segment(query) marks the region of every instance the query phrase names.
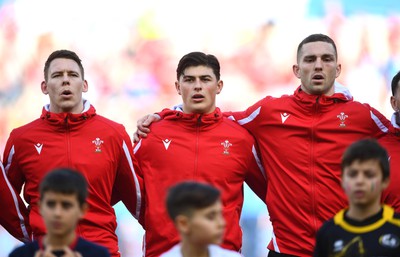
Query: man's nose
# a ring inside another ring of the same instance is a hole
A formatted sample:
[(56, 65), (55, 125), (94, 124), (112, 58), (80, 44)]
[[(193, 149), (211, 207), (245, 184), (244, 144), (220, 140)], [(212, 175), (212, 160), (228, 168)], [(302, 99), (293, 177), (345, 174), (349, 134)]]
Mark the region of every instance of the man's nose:
[(317, 58), (315, 64), (315, 69), (322, 69), (322, 60), (319, 58)]
[(70, 77), (69, 79), (68, 73), (64, 73), (63, 76), (63, 85), (65, 83), (69, 83)]
[(197, 90), (201, 90), (202, 88), (202, 84), (200, 80), (196, 79), (194, 83), (194, 89)]

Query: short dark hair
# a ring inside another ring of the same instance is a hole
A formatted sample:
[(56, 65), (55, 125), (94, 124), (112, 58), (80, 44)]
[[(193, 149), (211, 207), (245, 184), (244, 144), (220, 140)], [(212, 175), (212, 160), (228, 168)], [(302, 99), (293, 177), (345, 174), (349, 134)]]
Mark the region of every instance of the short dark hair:
[(55, 59), (61, 58), (70, 59), (76, 62), (78, 65), (82, 74), (82, 79), (84, 79), (84, 69), (81, 60), (75, 52), (68, 50), (63, 50), (58, 50), (51, 53), (47, 60), (46, 60), (44, 68), (44, 77), (47, 82), (47, 78), (49, 69), (51, 62)]
[(390, 174), (390, 170), (389, 157), (386, 149), (381, 146), (375, 139), (370, 138), (366, 139), (363, 139), (355, 142), (350, 145), (345, 151), (342, 158), (341, 167), (343, 172), (344, 168), (349, 166), (355, 161), (362, 161), (360, 162), (371, 160), (375, 160), (379, 161), (379, 164), (382, 171), (383, 179), (388, 178)]
[(335, 42), (329, 36), (322, 34), (311, 34), (300, 42), (297, 49), (297, 60), (299, 60), (300, 53), (304, 44), (310, 43), (313, 42), (325, 42), (330, 44), (333, 46), (335, 54), (335, 58), (337, 59), (337, 50)]
[(81, 207), (86, 201), (88, 194), (87, 182), (84, 176), (79, 172), (75, 170), (68, 168), (56, 168), (45, 175), (40, 184), (39, 190), (41, 199), (43, 198), (45, 193), (50, 191), (52, 192), (71, 195), (71, 194), (75, 194)]
[(186, 68), (190, 67), (203, 66), (210, 67), (218, 80), (220, 80), (220, 65), (218, 60), (215, 56), (210, 54), (206, 54), (202, 52), (192, 52), (183, 56), (180, 60), (178, 64), (176, 72), (177, 72), (177, 80), (182, 75)]
[(210, 206), (217, 202), (218, 199), (220, 199), (220, 191), (214, 187), (210, 185), (202, 183), (191, 181), (186, 181), (177, 184), (169, 189), (166, 200), (166, 205), (169, 216), (173, 221), (179, 215), (185, 215), (190, 216), (194, 210), (202, 209)]
[(397, 91), (399, 86), (400, 76), (400, 70), (393, 78), (391, 84), (392, 95), (395, 96), (395, 95)]

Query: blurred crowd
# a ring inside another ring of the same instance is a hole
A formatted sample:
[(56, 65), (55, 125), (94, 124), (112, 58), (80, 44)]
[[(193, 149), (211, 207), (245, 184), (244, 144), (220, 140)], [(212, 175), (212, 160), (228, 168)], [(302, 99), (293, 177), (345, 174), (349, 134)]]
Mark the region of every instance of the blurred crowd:
[[(39, 117), (43, 106), (47, 100), (40, 91), (44, 63), (49, 54), (56, 49), (69, 49), (75, 51), (82, 59), (90, 90), (85, 96), (102, 115), (124, 124), (130, 136), (136, 129), (136, 120), (144, 115), (180, 103), (174, 87), (176, 65), (181, 56), (191, 51), (201, 51), (215, 55), (221, 61), (221, 77), (225, 85), (223, 92), (218, 96), (217, 103), (224, 110), (241, 110), (267, 95), (279, 95), (292, 92), (300, 83), (292, 72), (298, 42), (308, 34), (320, 32), (331, 36), (337, 44), (342, 71), (338, 81), (349, 88), (355, 99), (369, 104), (379, 110), (389, 118), (392, 111), (389, 103), (391, 78), (400, 68), (400, 14), (382, 15), (363, 13), (345, 15), (342, 1), (324, 1), (325, 13), (318, 17), (307, 16), (307, 9), (302, 12), (295, 6), (288, 6), (289, 1), (282, 1), (288, 13), (282, 14), (285, 18), (271, 14), (260, 17), (263, 12), (257, 9), (275, 5), (270, 1), (248, 1), (254, 15), (250, 12), (244, 18), (239, 5), (230, 15), (227, 9), (210, 12), (204, 5), (195, 13), (182, 10), (179, 1), (164, 1), (177, 6), (166, 13), (163, 1), (152, 1), (139, 7), (129, 1), (109, 1), (105, 4), (90, 4), (83, 1), (74, 1), (66, 6), (57, 8), (57, 1), (16, 1), (0, 1), (0, 148), (1, 154), (11, 130)], [(119, 216), (119, 233), (121, 237), (121, 251), (125, 257), (139, 256), (142, 232), (132, 217), (127, 217), (123, 210), (117, 205)], [(264, 231), (271, 228), (263, 221), (267, 219), (265, 208), (255, 208), (253, 214), (245, 205), (243, 217), (256, 220), (246, 222)], [(16, 242), (5, 232), (0, 234), (0, 253), (3, 257)], [(261, 247), (260, 253), (266, 247), (268, 238), (264, 236), (253, 250)], [(212, 1), (204, 1), (208, 8), (222, 8), (214, 5)], [(258, 257), (263, 254), (255, 252), (250, 257)], [(133, 234), (137, 235), (137, 242), (129, 237)], [(299, 1), (302, 5), (307, 6), (308, 1)]]

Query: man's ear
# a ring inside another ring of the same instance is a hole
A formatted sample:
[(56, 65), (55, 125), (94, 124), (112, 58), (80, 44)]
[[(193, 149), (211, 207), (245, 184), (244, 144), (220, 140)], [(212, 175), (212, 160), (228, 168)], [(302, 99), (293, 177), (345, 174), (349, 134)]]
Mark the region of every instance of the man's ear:
[(42, 81), (41, 84), (41, 89), (43, 94), (47, 95), (48, 93), (46, 81)]
[(336, 78), (338, 78), (341, 72), (341, 64), (338, 64), (336, 68)]
[(219, 80), (217, 86), (217, 94), (218, 94), (222, 91), (223, 87), (223, 81), (221, 80)]
[(395, 112), (398, 112), (399, 110), (397, 106), (398, 106), (397, 99), (393, 96), (390, 97), (390, 102), (392, 107)]
[(88, 84), (87, 80), (84, 80), (83, 83), (83, 87), (82, 92), (87, 92), (88, 90)]
[(295, 76), (300, 79), (301, 77), (299, 70), (299, 66), (296, 64), (292, 66), (292, 69)]
[(175, 83), (175, 87), (179, 95), (181, 95), (181, 91), (179, 82), (177, 80)]

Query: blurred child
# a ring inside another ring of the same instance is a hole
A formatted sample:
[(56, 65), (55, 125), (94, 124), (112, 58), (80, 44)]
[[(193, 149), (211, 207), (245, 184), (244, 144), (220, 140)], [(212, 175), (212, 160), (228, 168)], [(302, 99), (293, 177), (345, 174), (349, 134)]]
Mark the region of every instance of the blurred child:
[(349, 203), (349, 207), (340, 211), (331, 219), (323, 224), (317, 234), (316, 245), (313, 257), (356, 257), (360, 256), (367, 257), (380, 256), (378, 257), (400, 256), (400, 214), (395, 213), (393, 208), (386, 205), (382, 205), (380, 200), (382, 192), (389, 185), (389, 158), (386, 150), (373, 139), (364, 139), (354, 143), (347, 148), (342, 158), (342, 186), (347, 196)]
[(170, 250), (162, 254), (161, 257), (242, 257), (239, 253), (222, 248), (218, 246), (222, 241), (224, 234), (226, 224), (222, 212), (222, 207), (220, 191), (209, 185), (201, 183), (186, 181), (178, 184), (169, 189), (166, 202), (168, 214), (173, 221), (176, 228), (180, 236), (180, 243), (171, 248)]
[(61, 168), (54, 170), (46, 175), (43, 179), (40, 185), (40, 199), (39, 203), (40, 213), (43, 218), (47, 230), (47, 234), (41, 238), (18, 248), (11, 252), (9, 257), (54, 257), (58, 256), (67, 257), (109, 257), (110, 255), (106, 248), (88, 241), (76, 235), (75, 230), (79, 221), (84, 215), (88, 207), (86, 200), (88, 193), (86, 180), (79, 172), (66, 168)]

